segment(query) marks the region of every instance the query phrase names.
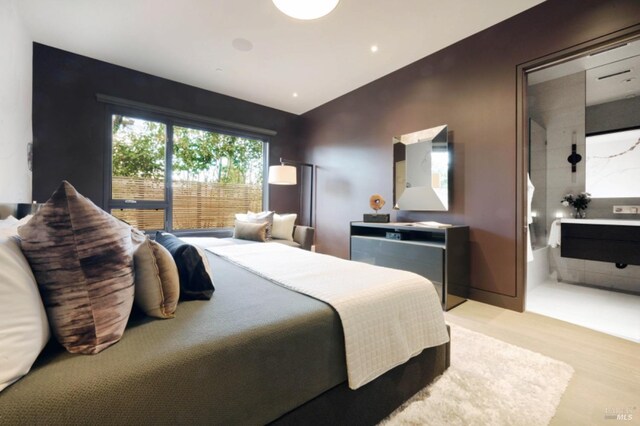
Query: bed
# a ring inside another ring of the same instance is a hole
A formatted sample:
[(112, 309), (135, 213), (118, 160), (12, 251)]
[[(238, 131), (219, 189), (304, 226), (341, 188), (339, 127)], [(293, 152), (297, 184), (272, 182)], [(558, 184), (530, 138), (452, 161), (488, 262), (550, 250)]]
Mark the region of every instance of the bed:
[(344, 339), (340, 318), (331, 306), (315, 299), (279, 286), (213, 254), (207, 252), (216, 285), (215, 296), (209, 301), (191, 301), (179, 303), (176, 319), (154, 320), (134, 311), (122, 340), (108, 350), (92, 356), (73, 355), (65, 352), (52, 340), (28, 375), (0, 393), (0, 423), (7, 424), (256, 424), (374, 424), (443, 372), (449, 366), (449, 343), (430, 348), (357, 390), (350, 390), (347, 384)]

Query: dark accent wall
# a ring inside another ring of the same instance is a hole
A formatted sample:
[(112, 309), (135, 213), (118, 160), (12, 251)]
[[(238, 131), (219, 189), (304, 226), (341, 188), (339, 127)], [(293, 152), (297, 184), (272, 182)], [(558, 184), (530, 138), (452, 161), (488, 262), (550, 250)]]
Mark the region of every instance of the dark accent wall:
[[(103, 202), (106, 132), (106, 104), (97, 102), (95, 94), (99, 93), (186, 112), (277, 131), (277, 135), (270, 138), (269, 164), (277, 164), (280, 157), (299, 159), (297, 122), (299, 118), (295, 115), (104, 62), (35, 43), (33, 49), (33, 134), (34, 138), (33, 199), (41, 202), (47, 199), (63, 179), (70, 181), (80, 192), (102, 207)], [(270, 186), (270, 208), (280, 212), (297, 212), (299, 205), (298, 188)]]
[[(368, 197), (378, 192), (388, 200), (387, 209), (391, 209), (392, 191), (392, 136), (403, 134), (443, 124), (449, 125), (453, 147), (453, 187), (450, 211), (446, 213), (401, 212), (397, 220), (433, 220), (470, 226), (472, 297), (521, 310), (523, 295), (516, 293), (516, 129), (516, 69), (519, 65), (640, 23), (640, 0), (549, 0), (536, 7), (466, 39), (330, 102), (303, 115), (304, 145), (307, 160), (317, 165), (317, 193), (316, 242), (318, 251), (348, 258), (349, 238), (349, 221), (362, 219), (362, 214), (368, 211)], [(384, 46), (378, 54), (384, 56)]]

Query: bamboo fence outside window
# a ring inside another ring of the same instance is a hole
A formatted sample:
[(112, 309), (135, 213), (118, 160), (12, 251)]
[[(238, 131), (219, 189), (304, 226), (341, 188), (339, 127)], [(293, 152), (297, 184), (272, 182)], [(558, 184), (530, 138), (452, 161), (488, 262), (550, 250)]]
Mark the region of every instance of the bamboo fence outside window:
[[(262, 211), (262, 186), (258, 184), (232, 184), (179, 180), (174, 180), (172, 184), (173, 188), (173, 230), (202, 229), (233, 227), (236, 213), (245, 213), (249, 210), (256, 211)], [(139, 178), (119, 177), (113, 176), (113, 199), (124, 199), (164, 200), (164, 181)], [(111, 213), (116, 217), (142, 230), (156, 230), (164, 228), (164, 210), (135, 209), (114, 209)]]

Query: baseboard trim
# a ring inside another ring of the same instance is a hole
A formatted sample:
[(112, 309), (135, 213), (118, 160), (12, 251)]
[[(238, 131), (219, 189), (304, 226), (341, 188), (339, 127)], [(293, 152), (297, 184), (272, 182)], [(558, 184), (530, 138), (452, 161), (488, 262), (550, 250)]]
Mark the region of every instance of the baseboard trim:
[(507, 296), (479, 289), (471, 288), (469, 292), (469, 299), (488, 304), (519, 312), (524, 312), (524, 297), (515, 297)]

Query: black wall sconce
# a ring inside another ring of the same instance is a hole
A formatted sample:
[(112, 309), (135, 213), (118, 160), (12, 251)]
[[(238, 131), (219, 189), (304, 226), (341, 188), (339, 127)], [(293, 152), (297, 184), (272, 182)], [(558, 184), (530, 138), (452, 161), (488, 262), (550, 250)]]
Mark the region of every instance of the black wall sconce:
[(573, 136), (573, 142), (571, 146), (571, 154), (567, 159), (567, 160), (572, 166), (572, 173), (576, 173), (576, 165), (582, 160), (582, 156), (581, 155), (577, 153), (577, 145), (575, 141), (576, 136), (575, 131), (572, 136)]

